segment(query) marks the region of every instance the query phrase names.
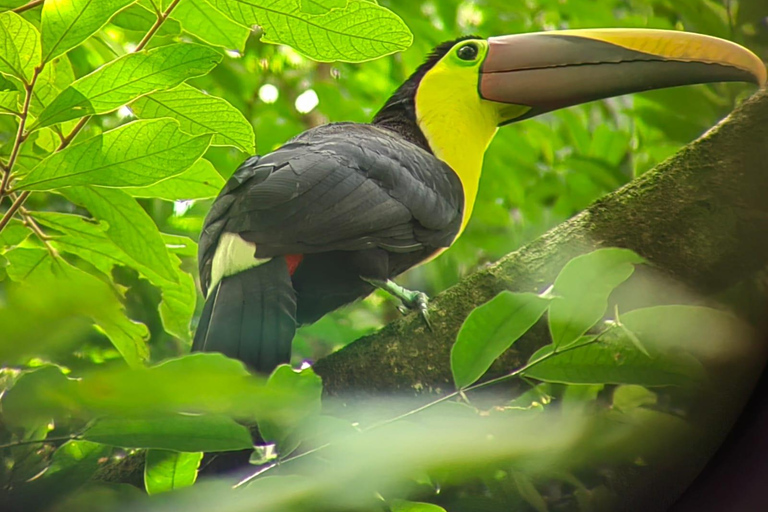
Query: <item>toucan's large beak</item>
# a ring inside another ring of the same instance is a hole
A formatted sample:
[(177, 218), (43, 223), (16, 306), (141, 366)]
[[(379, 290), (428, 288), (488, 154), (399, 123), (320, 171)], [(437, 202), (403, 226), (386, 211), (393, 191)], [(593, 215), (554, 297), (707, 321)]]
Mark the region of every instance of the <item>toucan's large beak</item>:
[(642, 29), (587, 29), (523, 34), (489, 38), (488, 53), (482, 65), (479, 92), (484, 99), (527, 107), (502, 110), (503, 124), (532, 117), (542, 113), (569, 106), (618, 95), (674, 86), (727, 81), (744, 81), (766, 84), (766, 67), (756, 55), (735, 43), (709, 36), (673, 31)]

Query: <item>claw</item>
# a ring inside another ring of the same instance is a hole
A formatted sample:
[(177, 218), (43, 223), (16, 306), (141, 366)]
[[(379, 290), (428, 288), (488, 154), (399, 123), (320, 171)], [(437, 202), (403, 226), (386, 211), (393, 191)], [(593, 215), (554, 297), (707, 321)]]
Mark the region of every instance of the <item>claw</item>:
[(412, 310), (418, 310), (421, 316), (430, 330), (433, 330), (429, 317), (428, 307), (429, 301), (429, 297), (423, 292), (408, 290), (398, 285), (391, 280), (383, 281), (373, 279), (361, 278), (374, 286), (382, 289), (401, 300), (402, 304), (397, 307), (402, 314), (406, 314)]

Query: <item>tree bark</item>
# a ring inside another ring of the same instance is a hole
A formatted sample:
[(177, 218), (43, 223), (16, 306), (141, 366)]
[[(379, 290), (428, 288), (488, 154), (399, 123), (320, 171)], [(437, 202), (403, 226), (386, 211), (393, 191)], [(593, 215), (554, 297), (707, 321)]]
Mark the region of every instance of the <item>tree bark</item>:
[[(572, 258), (600, 247), (621, 247), (631, 249), (646, 258), (656, 270), (702, 296), (722, 295), (740, 283), (753, 279), (768, 265), (768, 90), (762, 89), (718, 125), (659, 166), (602, 199), (533, 242), (472, 275), (434, 298), (430, 306), (433, 330), (428, 330), (418, 315), (411, 314), (317, 362), (313, 368), (322, 377), (327, 396), (390, 393), (440, 393), (453, 389), (449, 354), (459, 328), (469, 312), (503, 290), (541, 291), (553, 282), (559, 270)], [(523, 365), (534, 351), (550, 342), (546, 330), (533, 329), (500, 359), (489, 372), (490, 377)], [(748, 317), (755, 301), (733, 307)], [(758, 290), (752, 298), (763, 302), (768, 296), (765, 290)]]

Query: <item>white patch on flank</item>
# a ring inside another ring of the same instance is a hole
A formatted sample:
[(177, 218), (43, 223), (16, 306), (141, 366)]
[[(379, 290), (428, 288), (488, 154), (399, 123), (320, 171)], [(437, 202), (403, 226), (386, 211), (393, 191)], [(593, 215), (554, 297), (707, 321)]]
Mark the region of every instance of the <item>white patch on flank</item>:
[(243, 240), (237, 233), (223, 233), (219, 240), (217, 248), (212, 261), (211, 282), (209, 290), (214, 289), (217, 283), (224, 278), (263, 264), (271, 260), (271, 258), (255, 258), (256, 244)]

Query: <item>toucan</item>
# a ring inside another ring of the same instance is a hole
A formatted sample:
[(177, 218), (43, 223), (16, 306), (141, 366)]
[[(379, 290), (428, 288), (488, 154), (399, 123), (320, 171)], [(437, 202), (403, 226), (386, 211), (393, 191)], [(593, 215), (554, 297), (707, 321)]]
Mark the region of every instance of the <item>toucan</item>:
[(484, 154), (500, 126), (573, 105), (629, 93), (681, 85), (728, 81), (766, 82), (766, 68), (757, 56), (735, 43), (708, 36), (675, 31), (640, 29), (588, 29), (532, 33), (488, 38), (466, 37), (440, 44), (384, 104), (370, 124), (332, 123), (309, 129), (269, 154), (248, 158), (229, 179), (207, 214), (199, 241), (199, 275), (206, 300), (193, 343), (193, 351), (215, 351), (240, 360), (255, 371), (265, 373), (290, 360), (292, 339), (297, 326), (314, 322), (330, 311), (383, 288), (428, 318), (427, 295), (400, 287), (391, 280), (410, 268), (435, 258), (450, 246), (467, 226), (477, 195)]

